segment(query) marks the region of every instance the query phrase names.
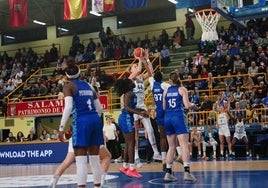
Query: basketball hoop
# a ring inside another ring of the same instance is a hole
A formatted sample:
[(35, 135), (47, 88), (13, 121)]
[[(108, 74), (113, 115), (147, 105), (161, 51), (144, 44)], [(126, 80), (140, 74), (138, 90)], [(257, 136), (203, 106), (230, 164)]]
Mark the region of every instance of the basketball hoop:
[(201, 36), (202, 41), (213, 41), (218, 40), (218, 35), (216, 29), (217, 24), (220, 18), (220, 14), (218, 13), (213, 9), (204, 9), (195, 12), (195, 16), (200, 25), (202, 29), (202, 38)]

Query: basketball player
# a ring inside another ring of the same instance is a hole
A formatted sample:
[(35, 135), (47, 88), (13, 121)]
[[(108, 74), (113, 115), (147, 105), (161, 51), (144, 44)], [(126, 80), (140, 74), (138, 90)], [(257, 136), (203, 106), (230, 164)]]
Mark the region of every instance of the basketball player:
[(72, 128), (73, 132), (72, 137), (73, 145), (75, 156), (77, 171), (77, 187), (86, 187), (87, 173), (87, 159), (89, 154), (89, 159), (93, 175), (94, 183), (94, 187), (101, 187), (101, 178), (102, 174), (100, 165), (99, 152), (100, 145), (104, 144), (101, 119), (96, 111), (95, 101), (97, 98), (92, 87), (88, 83), (84, 81), (79, 80), (80, 72), (80, 68), (75, 64), (75, 60), (72, 58), (67, 60), (67, 68), (65, 69), (65, 73), (69, 80), (64, 86), (63, 89), (65, 104), (60, 124), (60, 139), (63, 140), (64, 130), (65, 126), (68, 119), (71, 114), (73, 119)]
[[(231, 119), (235, 120), (236, 122), (235, 126), (235, 130), (232, 142), (232, 147), (233, 149), (235, 145), (238, 141), (242, 140), (245, 143), (246, 147), (246, 156), (249, 157), (249, 147), (247, 135), (245, 129), (245, 122), (246, 122), (252, 118), (254, 113), (255, 109), (253, 109), (249, 117), (245, 118), (243, 118), (243, 116), (241, 112), (237, 113), (237, 118), (233, 117), (229, 111), (228, 113)], [(234, 152), (231, 154), (235, 156), (235, 153)]]
[(174, 159), (174, 155), (176, 151), (177, 141), (178, 138), (182, 151), (182, 156), (184, 168), (184, 180), (187, 181), (195, 182), (196, 180), (195, 176), (190, 172), (190, 156), (188, 144), (189, 138), (189, 132), (187, 124), (185, 118), (183, 106), (188, 109), (196, 109), (197, 107), (193, 104), (189, 102), (188, 93), (187, 89), (180, 85), (179, 75), (175, 72), (171, 72), (169, 76), (169, 80), (171, 85), (164, 93), (163, 98), (163, 108), (165, 111), (164, 124), (168, 142), (169, 148), (167, 153), (166, 162), (166, 173), (164, 179), (166, 181), (177, 181), (177, 178), (172, 175), (172, 168)]
[[(133, 64), (129, 69), (130, 74), (128, 78), (134, 81), (135, 84), (135, 88), (133, 90), (137, 97), (137, 103), (136, 108), (143, 109), (147, 111), (146, 105), (144, 103), (145, 95), (144, 80), (148, 78), (152, 75), (153, 69), (149, 59), (148, 49), (145, 49), (144, 58), (143, 56), (139, 57), (135, 56), (135, 58), (139, 60), (138, 64)], [(148, 135), (149, 141), (151, 145), (154, 152), (153, 159), (158, 160), (162, 160), (162, 158), (158, 150), (154, 133), (149, 117), (145, 118), (137, 114), (134, 114), (135, 136), (136, 141), (135, 146), (135, 162), (137, 165), (137, 167), (141, 167), (142, 165), (140, 161), (139, 154), (138, 154), (139, 126), (139, 121), (141, 121)], [(142, 69), (142, 65), (143, 63), (147, 71), (145, 74), (141, 74)]]

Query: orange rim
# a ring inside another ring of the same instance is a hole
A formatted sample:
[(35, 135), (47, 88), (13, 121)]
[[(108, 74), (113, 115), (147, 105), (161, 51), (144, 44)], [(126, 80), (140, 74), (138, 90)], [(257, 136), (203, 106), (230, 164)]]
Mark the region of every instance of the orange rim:
[(207, 9), (202, 9), (198, 11), (196, 11), (196, 13), (205, 12), (215, 12), (217, 11), (211, 8)]

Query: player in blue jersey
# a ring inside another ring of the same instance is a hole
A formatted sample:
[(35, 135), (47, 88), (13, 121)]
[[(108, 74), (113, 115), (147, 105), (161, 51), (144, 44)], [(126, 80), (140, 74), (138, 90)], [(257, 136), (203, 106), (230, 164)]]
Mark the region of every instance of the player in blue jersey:
[(167, 153), (166, 162), (166, 172), (164, 180), (169, 181), (177, 181), (177, 178), (172, 175), (172, 166), (174, 158), (174, 155), (176, 151), (176, 143), (178, 138), (180, 145), (182, 149), (182, 156), (184, 168), (184, 180), (194, 182), (197, 180), (191, 172), (190, 174), (190, 156), (188, 144), (189, 140), (189, 132), (184, 113), (184, 108), (189, 109), (193, 109), (198, 108), (194, 104), (189, 102), (188, 94), (188, 90), (184, 87), (180, 85), (179, 75), (175, 72), (171, 72), (169, 76), (169, 80), (171, 85), (164, 93), (163, 97), (163, 107), (165, 111), (164, 124), (165, 129), (167, 137), (169, 148)]
[(71, 114), (73, 119), (72, 126), (72, 137), (76, 163), (77, 171), (77, 183), (78, 187), (86, 187), (87, 173), (87, 160), (88, 154), (93, 175), (94, 183), (94, 187), (101, 187), (101, 178), (102, 174), (100, 165), (99, 152), (100, 145), (104, 144), (101, 120), (96, 110), (96, 101), (97, 97), (95, 93), (93, 88), (87, 82), (79, 80), (80, 73), (80, 69), (75, 63), (75, 59), (69, 59), (67, 62), (67, 68), (65, 69), (65, 73), (69, 80), (68, 82), (64, 84), (63, 91), (65, 98), (65, 105), (59, 128), (60, 132), (60, 138), (63, 139), (64, 129), (67, 121)]
[(162, 73), (159, 71), (155, 73), (153, 77), (149, 77), (149, 81), (153, 96), (154, 101), (156, 106), (156, 121), (159, 129), (160, 137), (160, 146), (161, 154), (163, 162), (165, 162), (166, 157), (167, 145), (167, 140), (165, 131), (164, 126), (164, 118), (163, 99), (163, 94), (164, 90), (167, 90), (170, 85), (171, 84), (165, 83), (167, 82), (162, 82), (162, 77), (163, 79)]
[(132, 115), (137, 114), (143, 117), (148, 118), (149, 116), (146, 110), (136, 108), (137, 96), (133, 93), (133, 89), (135, 86), (134, 82), (130, 79), (120, 79), (116, 81), (115, 86), (114, 86), (118, 96), (122, 96), (123, 94), (123, 98), (124, 106), (119, 117), (118, 123), (122, 131), (125, 141), (126, 145), (125, 147), (123, 156), (124, 160), (123, 165), (120, 169), (120, 171), (128, 176), (132, 177), (141, 178), (142, 176), (137, 170), (135, 166), (134, 159), (135, 137), (134, 117)]

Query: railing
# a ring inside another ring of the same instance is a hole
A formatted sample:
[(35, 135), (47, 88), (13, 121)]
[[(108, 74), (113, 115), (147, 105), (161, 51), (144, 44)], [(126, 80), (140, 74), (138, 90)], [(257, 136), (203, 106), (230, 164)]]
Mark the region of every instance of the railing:
[[(219, 113), (213, 110), (209, 110), (211, 111), (199, 111), (195, 112), (191, 111), (187, 113), (186, 118), (187, 124), (190, 126), (196, 126), (203, 127), (207, 125), (211, 125), (215, 127), (218, 115), (218, 114)], [(262, 130), (265, 126), (268, 126), (268, 109), (266, 108), (256, 108), (251, 119), (250, 118), (248, 122), (245, 122), (245, 124), (257, 124), (261, 125)], [(250, 110), (242, 109), (240, 110), (230, 110), (230, 114), (234, 114), (235, 112), (239, 112), (243, 114), (243, 118), (247, 118), (253, 112)], [(229, 127), (235, 128), (234, 127), (234, 126), (236, 122), (230, 121), (229, 122)]]

